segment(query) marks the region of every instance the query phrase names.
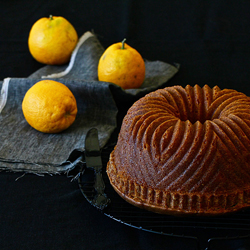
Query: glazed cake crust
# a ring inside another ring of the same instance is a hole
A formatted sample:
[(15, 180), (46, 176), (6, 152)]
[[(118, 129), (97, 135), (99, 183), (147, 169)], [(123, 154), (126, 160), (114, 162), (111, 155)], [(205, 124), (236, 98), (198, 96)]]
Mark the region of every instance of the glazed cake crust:
[(250, 98), (244, 94), (230, 89), (221, 90), (218, 86), (211, 88), (206, 85), (202, 88), (197, 85), (193, 87), (188, 85), (184, 88), (180, 86), (169, 87), (155, 91), (138, 100), (129, 110), (123, 121), (117, 144), (110, 156), (107, 171), (111, 184), (119, 195), (132, 204), (158, 213), (212, 215), (230, 213), (246, 207), (250, 207)]

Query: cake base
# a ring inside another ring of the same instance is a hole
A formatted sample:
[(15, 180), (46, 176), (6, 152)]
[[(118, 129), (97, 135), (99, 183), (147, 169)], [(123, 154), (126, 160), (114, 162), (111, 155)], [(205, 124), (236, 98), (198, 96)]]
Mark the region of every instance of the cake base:
[(110, 183), (119, 196), (127, 202), (141, 209), (144, 209), (156, 213), (177, 216), (214, 216), (231, 214), (243, 209), (250, 207), (250, 190), (227, 194), (219, 194), (206, 196), (206, 194), (179, 194), (155, 190), (143, 187), (130, 181), (117, 176), (116, 169), (114, 162), (114, 150), (110, 155), (110, 159), (107, 165), (107, 173)]

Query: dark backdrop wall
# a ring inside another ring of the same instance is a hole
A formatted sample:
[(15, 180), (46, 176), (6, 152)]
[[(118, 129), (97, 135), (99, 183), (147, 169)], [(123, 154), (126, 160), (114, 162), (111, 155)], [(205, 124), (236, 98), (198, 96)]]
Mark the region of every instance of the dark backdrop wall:
[(250, 52), (249, 46), (250, 36), (250, 20), (249, 16), (250, 2), (245, 0), (235, 1), (230, 0), (210, 1), (152, 1), (148, 0), (130, 1), (123, 0), (119, 1), (78, 0), (66, 1), (55, 0), (51, 1), (40, 0), (38, 1), (16, 0), (6, 1), (0, 0), (0, 21), (1, 25), (0, 32), (0, 79), (7, 77), (26, 77), (43, 65), (36, 63), (29, 53), (27, 45), (28, 34), (33, 23), (40, 18), (51, 14), (65, 16), (75, 27), (79, 36), (88, 31), (93, 31), (105, 47), (126, 37), (127, 43), (134, 47), (148, 60), (161, 60), (171, 63), (177, 62), (181, 64), (180, 72), (170, 84), (208, 84), (213, 85), (217, 84), (221, 87), (235, 88), (240, 91), (248, 91), (246, 87), (248, 83), (250, 62), (249, 58)]

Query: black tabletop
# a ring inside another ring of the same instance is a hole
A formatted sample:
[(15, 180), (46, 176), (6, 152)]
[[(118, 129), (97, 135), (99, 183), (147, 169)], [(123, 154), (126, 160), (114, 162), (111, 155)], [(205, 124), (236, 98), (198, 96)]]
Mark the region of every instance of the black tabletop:
[[(135, 48), (148, 60), (160, 60), (172, 64), (176, 63), (180, 64), (180, 71), (165, 85), (201, 85), (207, 84), (212, 86), (217, 85), (221, 88), (232, 88), (250, 95), (250, 2), (245, 0), (235, 1), (186, 1), (182, 0), (172, 1), (130, 1), (126, 0), (118, 1), (114, 0), (102, 1), (93, 0), (49, 1), (42, 0), (34, 1), (7, 1), (0, 0), (0, 81), (7, 77), (27, 77), (40, 68), (44, 66), (33, 59), (28, 50), (27, 40), (30, 28), (35, 21), (42, 17), (52, 15), (63, 16), (73, 24), (80, 36), (87, 31), (93, 31), (104, 47), (123, 40), (125, 36), (128, 44)], [(1, 171), (0, 176), (0, 249), (119, 249), (123, 250), (132, 249), (167, 249), (171, 250), (184, 249), (203, 249), (208, 248), (206, 231), (201, 229), (198, 234), (201, 240), (199, 246), (193, 238), (176, 237), (177, 231), (173, 228), (174, 235), (168, 234), (155, 233), (127, 225), (109, 217), (95, 208), (83, 197), (77, 181), (64, 174), (52, 176), (48, 175), (41, 176), (32, 174), (16, 173)], [(209, 249), (250, 249), (250, 238), (240, 238), (224, 240), (209, 245)], [(113, 136), (114, 140), (119, 130), (120, 123), (127, 109), (132, 103), (124, 104), (119, 104), (118, 127)], [(245, 235), (249, 235), (250, 231), (245, 230)]]

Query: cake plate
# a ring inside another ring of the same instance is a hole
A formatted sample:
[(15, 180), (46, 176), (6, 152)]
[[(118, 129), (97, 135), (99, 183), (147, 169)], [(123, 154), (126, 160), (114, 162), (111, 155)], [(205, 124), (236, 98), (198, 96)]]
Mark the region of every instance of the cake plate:
[[(214, 246), (225, 243), (238, 241), (245, 242), (250, 245), (250, 209), (246, 209), (229, 215), (208, 217), (198, 217), (196, 216), (180, 217), (158, 214), (145, 210), (136, 207), (123, 200), (114, 190), (110, 184), (105, 170), (110, 154), (115, 145), (111, 144), (103, 149), (101, 155), (102, 155), (103, 169), (103, 177), (105, 185), (105, 192), (111, 202), (103, 209), (96, 208), (106, 216), (118, 222), (126, 225), (135, 228), (149, 232), (173, 237), (177, 237), (184, 241), (192, 241), (197, 250), (205, 249), (210, 250)], [(94, 179), (94, 171), (85, 167), (85, 163), (83, 162), (81, 174), (78, 179), (80, 189), (85, 198), (89, 201), (91, 205), (96, 206), (91, 202), (95, 196)]]

